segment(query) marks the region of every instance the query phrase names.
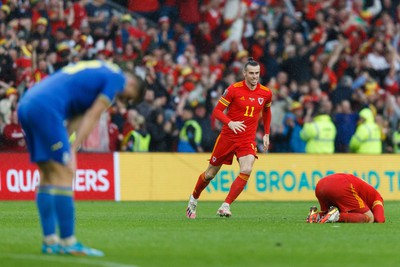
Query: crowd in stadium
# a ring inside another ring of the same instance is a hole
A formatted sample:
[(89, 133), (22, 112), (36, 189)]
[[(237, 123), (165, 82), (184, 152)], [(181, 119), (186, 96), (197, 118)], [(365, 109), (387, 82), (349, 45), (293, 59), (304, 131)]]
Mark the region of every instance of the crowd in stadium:
[[(122, 12), (105, 0), (78, 0), (72, 1), (50, 0), (3, 0), (0, 11), (0, 151), (27, 151), (15, 111), (19, 100), (31, 87), (62, 67), (79, 60), (100, 59), (113, 61), (124, 68), (134, 71), (145, 80), (148, 86), (144, 101), (138, 105), (131, 105), (117, 99), (88, 139), (82, 146), (82, 151), (165, 151), (196, 152), (211, 151), (222, 125), (210, 115), (227, 85), (242, 79), (242, 66), (250, 56), (261, 64), (261, 82), (273, 91), (270, 152), (289, 152), (304, 153), (306, 142), (301, 136), (303, 124), (310, 122), (319, 114), (328, 114), (336, 126), (335, 153), (351, 153), (350, 141), (359, 123), (359, 112), (366, 108), (373, 112), (371, 124), (379, 125), (382, 149), (371, 153), (400, 153), (400, 95), (399, 91), (400, 51), (400, 5), (398, 0), (329, 0), (325, 1), (307, 0), (292, 1), (260, 0), (141, 0), (113, 1), (127, 9)], [(191, 149), (179, 149), (182, 140), (190, 143)], [(262, 143), (262, 126), (258, 140)]]

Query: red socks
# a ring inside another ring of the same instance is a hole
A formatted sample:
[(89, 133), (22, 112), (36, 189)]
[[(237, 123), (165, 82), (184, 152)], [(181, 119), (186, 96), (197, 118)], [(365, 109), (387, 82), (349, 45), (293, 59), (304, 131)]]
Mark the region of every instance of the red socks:
[[(232, 184), (228, 195), (225, 200), (226, 203), (231, 204), (240, 194), (243, 190), (246, 185), (249, 178), (249, 174), (240, 173), (237, 178), (236, 178)], [(203, 172), (199, 177), (193, 192), (192, 194), (195, 199), (199, 198), (201, 193), (207, 186), (210, 182), (211, 181), (206, 180), (205, 177), (205, 172)]]
[(369, 218), (367, 215), (360, 213), (340, 213), (339, 221), (337, 222), (352, 223), (367, 223), (369, 222)]
[(228, 195), (225, 200), (226, 203), (231, 204), (240, 194), (243, 190), (246, 185), (250, 175), (242, 173), (240, 173), (237, 178), (236, 178), (232, 184)]
[(195, 199), (197, 199), (199, 198), (201, 193), (207, 186), (210, 182), (205, 179), (205, 172), (203, 172), (199, 177), (194, 190), (192, 194)]

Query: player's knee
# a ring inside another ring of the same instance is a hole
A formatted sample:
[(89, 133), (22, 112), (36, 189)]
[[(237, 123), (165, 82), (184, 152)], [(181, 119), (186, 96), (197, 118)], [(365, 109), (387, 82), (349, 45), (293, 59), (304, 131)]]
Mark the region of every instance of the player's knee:
[(66, 175), (69, 177), (73, 177), (74, 175), (74, 171), (75, 171), (73, 167), (69, 166), (66, 166), (65, 171)]
[(71, 184), (72, 180), (73, 180), (74, 174), (75, 171), (73, 167), (69, 165), (65, 165), (57, 163), (56, 163), (53, 165), (54, 177), (56, 177), (56, 181), (54, 181), (55, 184), (62, 185), (67, 185)]
[(250, 176), (252, 171), (252, 168), (250, 167), (244, 167), (240, 169), (240, 173), (242, 173)]
[(218, 172), (220, 170), (221, 166), (215, 166), (209, 165), (207, 169), (204, 174), (205, 175), (205, 179), (209, 181), (213, 179), (214, 179), (214, 178)]
[(208, 171), (209, 172), (205, 172), (205, 180), (209, 181), (215, 178), (216, 174), (216, 173)]

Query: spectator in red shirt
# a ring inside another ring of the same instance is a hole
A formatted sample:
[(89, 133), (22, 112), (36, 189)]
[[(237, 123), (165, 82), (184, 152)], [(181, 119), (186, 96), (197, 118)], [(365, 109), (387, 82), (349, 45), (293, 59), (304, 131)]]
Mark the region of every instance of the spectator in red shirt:
[(312, 27), (316, 26), (315, 24), (316, 14), (318, 11), (322, 9), (322, 5), (319, 1), (313, 0), (309, 0), (311, 1), (307, 1), (307, 3), (304, 8), (305, 18), (306, 20), (309, 24)]
[(123, 124), (122, 134), (124, 138), (130, 133), (128, 132), (135, 130), (135, 119), (138, 115), (138, 111), (135, 109), (129, 109), (127, 112), (127, 116), (124, 125)]
[(210, 28), (210, 30), (214, 37), (218, 37), (216, 33), (220, 33), (220, 28), (222, 24), (222, 14), (220, 6), (221, 1), (217, 0), (211, 0), (208, 5), (205, 6), (204, 14), (202, 15), (203, 19), (202, 18), (203, 21), (208, 23)]
[(108, 126), (109, 144), (109, 151), (119, 151), (121, 139), (123, 138), (119, 131), (119, 130), (117, 125), (111, 121), (111, 115), (112, 114), (108, 113)]
[(55, 34), (55, 32), (59, 29), (65, 29), (67, 25), (66, 23), (67, 17), (64, 10), (64, 5), (63, 1), (53, 0), (51, 0), (49, 4), (49, 8), (47, 10), (48, 15), (51, 28), (51, 34)]
[[(267, 47), (267, 34), (264, 30), (260, 30), (255, 33), (254, 38), (255, 43), (251, 46), (251, 54), (256, 61), (262, 61)], [(260, 72), (261, 77), (265, 77), (266, 71), (265, 67), (262, 63), (261, 67)]]
[(73, 12), (73, 21), (71, 25), (72, 28), (79, 30), (84, 23), (88, 23), (88, 16), (85, 8), (85, 4), (86, 0), (79, 0), (81, 1), (77, 1), (71, 6), (67, 6), (68, 10), (67, 9), (67, 13)]
[(199, 1), (197, 0), (188, 0), (184, 1), (178, 1), (179, 17), (180, 20), (184, 23), (187, 30), (192, 34), (200, 21)]
[(131, 42), (127, 42), (129, 43), (126, 43), (123, 50), (122, 61), (126, 62), (128, 64), (129, 60), (130, 61), (138, 62), (138, 59), (141, 58), (142, 53), (140, 49), (140, 45), (139, 47), (134, 47), (134, 46)]
[(2, 150), (5, 151), (15, 151), (17, 152), (26, 151), (26, 144), (23, 133), (22, 129), (18, 121), (17, 113), (14, 109), (10, 115), (10, 123), (6, 124), (3, 130), (3, 145)]
[[(221, 57), (221, 59), (218, 58), (218, 60), (222, 61), (221, 63), (225, 64), (226, 66), (230, 66), (235, 60), (237, 56), (237, 55), (241, 50), (239, 45), (238, 42), (234, 41), (233, 41), (229, 43), (229, 48), (227, 51), (223, 51)], [(214, 53), (216, 53), (215, 51)]]
[(33, 73), (34, 81), (37, 82), (41, 81), (43, 79), (49, 75), (47, 65), (47, 63), (45, 59), (40, 59)]
[(128, 8), (129, 10), (137, 13), (155, 22), (157, 22), (158, 21), (160, 5), (159, 0), (145, 0), (147, 1), (139, 0), (129, 0), (128, 3)]
[(31, 2), (30, 0), (31, 6), (31, 19), (34, 25), (35, 24), (37, 23), (38, 19), (43, 18), (45, 18), (47, 21), (49, 17), (47, 12), (46, 5), (45, 1), (33, 0)]
[(132, 26), (132, 18), (129, 14), (125, 14), (127, 15), (122, 16), (121, 20), (122, 24), (121, 25), (120, 38), (123, 46), (130, 41), (134, 40), (134, 47), (138, 47), (137, 44), (140, 44), (140, 48), (142, 52), (146, 52), (146, 51), (152, 40), (150, 33), (151, 32), (148, 28), (146, 18), (140, 18), (136, 20), (136, 26)]
[(210, 26), (208, 22), (203, 22), (199, 24), (197, 32), (193, 39), (193, 43), (194, 43), (198, 51), (198, 54), (201, 55), (205, 54), (208, 55), (212, 53), (215, 49), (216, 45), (215, 40), (212, 35), (211, 33)]
[(217, 80), (221, 80), (223, 76), (223, 74), (225, 70), (225, 65), (221, 63), (221, 59), (218, 53), (216, 52), (215, 52), (210, 55), (210, 71), (217, 76)]

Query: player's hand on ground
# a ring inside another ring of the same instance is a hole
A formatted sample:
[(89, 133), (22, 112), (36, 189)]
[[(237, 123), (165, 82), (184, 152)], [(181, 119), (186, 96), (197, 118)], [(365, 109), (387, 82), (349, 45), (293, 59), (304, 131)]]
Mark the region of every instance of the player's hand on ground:
[(238, 132), (242, 132), (245, 131), (246, 125), (245, 126), (244, 121), (232, 121), (228, 123), (228, 127), (233, 130), (236, 135)]
[(263, 137), (263, 151), (266, 152), (268, 151), (269, 146), (270, 142), (269, 138), (269, 134), (265, 134)]

